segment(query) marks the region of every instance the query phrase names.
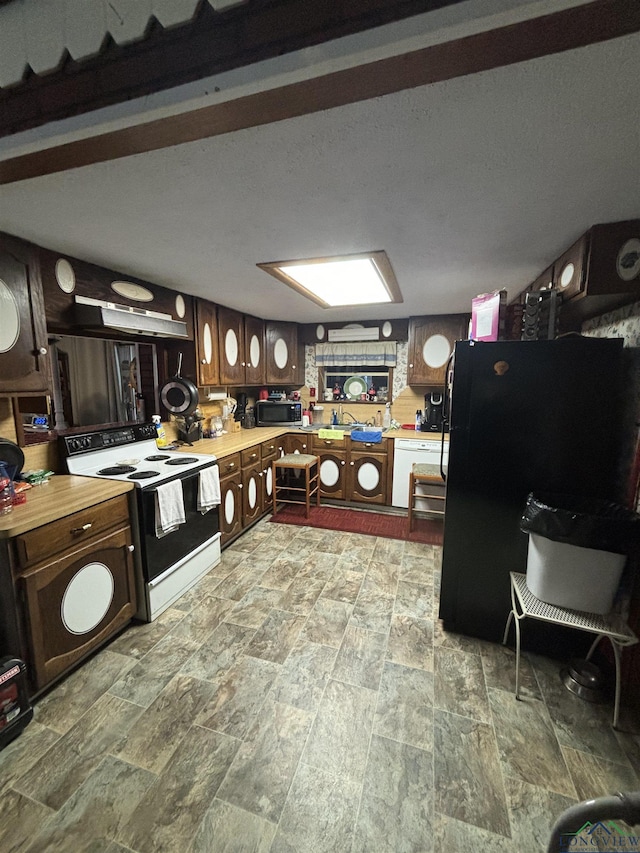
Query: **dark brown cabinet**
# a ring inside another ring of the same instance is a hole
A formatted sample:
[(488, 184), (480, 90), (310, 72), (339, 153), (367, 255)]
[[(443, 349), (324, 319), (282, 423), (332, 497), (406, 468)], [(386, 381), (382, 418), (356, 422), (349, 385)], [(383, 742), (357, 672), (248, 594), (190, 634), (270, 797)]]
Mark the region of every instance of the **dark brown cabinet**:
[(312, 452), (320, 457), (320, 472), (321, 496), (330, 499), (386, 505), (388, 501), (389, 470), (388, 465), (389, 442), (383, 440), (381, 444), (351, 442), (350, 438), (334, 439), (322, 439), (313, 434)]
[(407, 381), (408, 385), (444, 385), (446, 364), (453, 351), (455, 341), (467, 338), (468, 315), (436, 315), (429, 317), (411, 317), (409, 325), (408, 360)]
[(251, 385), (263, 384), (265, 380), (264, 323), (260, 319), (218, 306), (218, 332), (220, 367), (220, 384)]
[(196, 303), (196, 349), (197, 371), (197, 383), (199, 387), (216, 385), (220, 382), (218, 343), (217, 306), (209, 301), (199, 299)]
[[(349, 473), (349, 484), (350, 500), (384, 505), (386, 501), (387, 483), (387, 455), (385, 446), (385, 452), (371, 452), (371, 450), (358, 451), (350, 450)], [(373, 447), (381, 447), (384, 445), (373, 445)]]
[(221, 384), (241, 385), (245, 382), (244, 340), (244, 316), (240, 313), (219, 305), (218, 314), (219, 355), (220, 361), (219, 373)]
[(261, 443), (262, 496), (263, 513), (273, 512), (273, 478), (272, 463), (276, 459), (283, 453), (284, 446), (282, 440), (278, 439)]
[(244, 321), (245, 365), (245, 384), (250, 385), (264, 384), (266, 374), (264, 336), (264, 321), (246, 314)]
[(50, 391), (50, 365), (43, 298), (37, 254), (34, 248), (23, 241), (2, 235), (0, 239), (0, 326), (0, 394), (17, 394)]
[(283, 444), (285, 449), (285, 453), (311, 453), (312, 435), (304, 433), (299, 434), (293, 433), (287, 433), (283, 439)]
[(133, 559), (133, 543), (126, 495), (86, 509), (18, 536), (12, 541), (14, 574), (18, 597), (23, 604), (22, 617), (26, 639), (29, 673), (35, 691), (40, 691), (104, 643), (132, 619), (136, 612), (136, 596)]
[(220, 482), (221, 490), (220, 520), (221, 546), (223, 546), (237, 536), (242, 531), (242, 491), (241, 472), (239, 468), (235, 473), (222, 477)]
[(261, 467), (261, 463), (259, 451), (259, 445), (257, 445), (258, 455), (257, 461), (250, 465), (246, 466), (243, 463), (242, 474), (242, 522), (243, 528), (247, 526), (261, 516), (262, 510), (263, 473)]
[(265, 326), (266, 370), (266, 380), (267, 384), (294, 385), (304, 384), (304, 348), (298, 339), (298, 328), (296, 323), (276, 322), (268, 321)]

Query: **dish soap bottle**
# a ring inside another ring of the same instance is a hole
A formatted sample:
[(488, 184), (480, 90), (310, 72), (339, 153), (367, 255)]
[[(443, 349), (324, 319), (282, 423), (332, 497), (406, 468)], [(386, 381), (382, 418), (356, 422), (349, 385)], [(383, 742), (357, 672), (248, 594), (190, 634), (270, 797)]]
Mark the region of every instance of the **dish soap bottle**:
[(155, 415), (151, 417), (154, 424), (155, 424), (157, 436), (156, 437), (156, 442), (158, 447), (167, 447), (167, 439), (165, 430), (162, 424), (161, 419), (159, 415)]
[(420, 409), (416, 411), (415, 426), (415, 431), (419, 431), (421, 430), (422, 418), (422, 412)]
[(384, 429), (389, 429), (391, 425), (390, 403), (386, 403), (383, 419), (383, 425)]

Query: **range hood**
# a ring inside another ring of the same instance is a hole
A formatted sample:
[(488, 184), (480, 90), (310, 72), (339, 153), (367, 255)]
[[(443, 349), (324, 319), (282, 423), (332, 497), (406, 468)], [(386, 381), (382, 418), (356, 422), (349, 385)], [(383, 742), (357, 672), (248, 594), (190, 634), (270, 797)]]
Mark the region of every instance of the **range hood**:
[(113, 329), (129, 334), (178, 338), (188, 338), (187, 326), (185, 322), (173, 319), (170, 315), (93, 299), (77, 295), (75, 309), (75, 319), (77, 324), (85, 328), (106, 328)]

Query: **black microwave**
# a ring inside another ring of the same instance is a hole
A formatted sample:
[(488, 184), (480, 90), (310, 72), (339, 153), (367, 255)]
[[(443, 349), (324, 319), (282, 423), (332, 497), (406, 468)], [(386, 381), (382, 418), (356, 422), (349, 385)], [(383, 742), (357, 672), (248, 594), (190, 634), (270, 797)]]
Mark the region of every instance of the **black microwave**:
[(300, 426), (302, 423), (302, 406), (301, 402), (280, 401), (260, 400), (256, 402), (257, 426)]

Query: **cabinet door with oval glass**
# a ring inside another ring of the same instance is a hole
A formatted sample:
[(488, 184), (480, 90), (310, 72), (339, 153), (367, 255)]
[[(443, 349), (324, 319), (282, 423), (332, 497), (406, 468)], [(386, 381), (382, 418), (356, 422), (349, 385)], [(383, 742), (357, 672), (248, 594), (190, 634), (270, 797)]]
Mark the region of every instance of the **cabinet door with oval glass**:
[(445, 371), (447, 362), (453, 351), (455, 341), (466, 338), (466, 329), (468, 322), (468, 315), (439, 315), (430, 317), (410, 317), (407, 376), (407, 384), (412, 385), (442, 385), (445, 380)]
[(267, 322), (266, 327), (266, 383), (296, 384), (299, 378), (298, 373), (299, 368), (298, 361), (298, 337), (296, 324), (284, 322), (280, 323)]
[(220, 384), (244, 384), (245, 380), (244, 335), (244, 315), (240, 313), (219, 305), (218, 312), (219, 346), (220, 364)]
[(49, 390), (50, 380), (49, 358), (41, 284), (38, 271), (37, 258), (29, 244), (4, 236), (0, 239), (0, 393), (20, 393)]
[(198, 386), (204, 386), (217, 385), (219, 381), (218, 342), (216, 307), (213, 303), (203, 300), (198, 300), (196, 304), (196, 334)]
[(264, 334), (264, 322), (258, 318), (247, 315), (244, 319), (245, 363), (245, 382), (249, 385), (257, 385), (265, 382)]

